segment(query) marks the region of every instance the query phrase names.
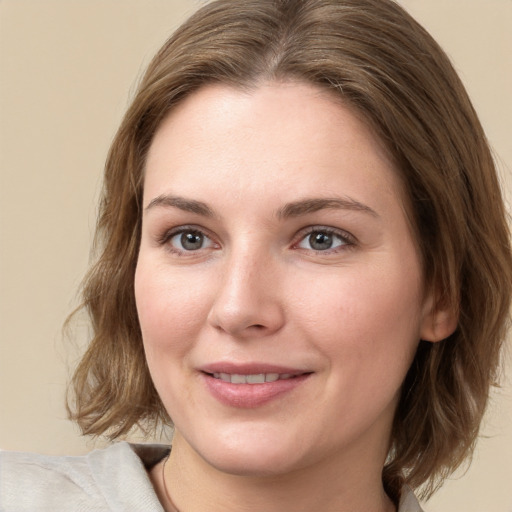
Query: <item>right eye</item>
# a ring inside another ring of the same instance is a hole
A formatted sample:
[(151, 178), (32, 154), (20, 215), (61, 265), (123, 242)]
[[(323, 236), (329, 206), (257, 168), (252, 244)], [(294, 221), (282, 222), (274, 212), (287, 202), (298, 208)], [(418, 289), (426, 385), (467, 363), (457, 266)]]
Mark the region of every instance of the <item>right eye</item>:
[(213, 247), (214, 243), (211, 239), (202, 232), (196, 229), (184, 228), (169, 234), (167, 237), (167, 244), (170, 245), (172, 250), (178, 253), (192, 252)]

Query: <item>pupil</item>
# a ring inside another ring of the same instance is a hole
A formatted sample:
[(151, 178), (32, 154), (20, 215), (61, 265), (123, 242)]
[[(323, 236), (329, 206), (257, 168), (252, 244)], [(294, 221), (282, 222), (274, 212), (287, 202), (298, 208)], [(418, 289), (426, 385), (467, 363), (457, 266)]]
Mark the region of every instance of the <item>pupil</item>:
[(181, 236), (181, 243), (184, 248), (188, 250), (193, 250), (200, 249), (203, 241), (202, 235), (196, 233), (192, 233), (183, 233)]
[(312, 248), (316, 250), (325, 250), (331, 248), (332, 244), (332, 236), (328, 234), (324, 233), (315, 233), (310, 235), (310, 243)]

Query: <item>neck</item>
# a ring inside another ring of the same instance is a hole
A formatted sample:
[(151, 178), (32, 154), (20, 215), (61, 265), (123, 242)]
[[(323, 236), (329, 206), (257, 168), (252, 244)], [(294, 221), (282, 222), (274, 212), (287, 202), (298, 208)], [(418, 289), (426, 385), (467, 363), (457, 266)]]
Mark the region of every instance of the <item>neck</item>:
[[(221, 471), (209, 464), (196, 453), (179, 433), (176, 433), (171, 454), (164, 468), (155, 469), (156, 488), (159, 496), (167, 511), (172, 512), (176, 509), (181, 512), (200, 512), (207, 510), (214, 512), (254, 512), (264, 510), (268, 512), (281, 512), (285, 510), (294, 510), (294, 512), (308, 512), (315, 510), (326, 512), (391, 512), (397, 510), (384, 491), (381, 480), (381, 472), (379, 466), (373, 471), (359, 464), (340, 467), (338, 456), (318, 464), (290, 472), (285, 475), (268, 475), (248, 476), (234, 475)], [(160, 477), (156, 476), (156, 471), (160, 471)], [(173, 502), (168, 501), (166, 494)]]

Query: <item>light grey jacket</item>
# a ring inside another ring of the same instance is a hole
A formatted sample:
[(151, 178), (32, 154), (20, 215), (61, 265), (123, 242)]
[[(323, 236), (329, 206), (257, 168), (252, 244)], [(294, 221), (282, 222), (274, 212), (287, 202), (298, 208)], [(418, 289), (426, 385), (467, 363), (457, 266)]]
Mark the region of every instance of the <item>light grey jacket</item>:
[[(102, 450), (96, 450), (84, 456), (64, 457), (5, 451), (0, 452), (0, 512), (164, 512), (148, 477), (147, 470), (165, 457), (169, 452), (169, 447), (163, 445), (135, 444), (120, 442)], [(398, 512), (422, 512), (417, 500), (409, 490), (404, 491)]]

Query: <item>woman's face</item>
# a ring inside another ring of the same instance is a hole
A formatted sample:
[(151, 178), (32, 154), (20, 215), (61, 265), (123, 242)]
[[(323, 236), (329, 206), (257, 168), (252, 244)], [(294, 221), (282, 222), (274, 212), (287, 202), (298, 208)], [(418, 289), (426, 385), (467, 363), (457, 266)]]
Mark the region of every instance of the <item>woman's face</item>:
[(142, 237), (135, 281), (136, 299), (148, 365), (157, 390), (176, 427), (178, 439), (210, 465), (230, 473), (259, 475), (283, 473), (325, 462), (345, 461), (382, 467), (400, 387), (413, 358), (419, 339), (430, 334), (430, 301), (424, 298), (420, 262), (404, 212), (399, 181), (395, 170), (374, 135), (353, 112), (313, 86), (295, 83), (265, 84), (248, 93), (220, 85), (204, 87), (181, 103), (162, 123), (149, 151), (145, 181)]

